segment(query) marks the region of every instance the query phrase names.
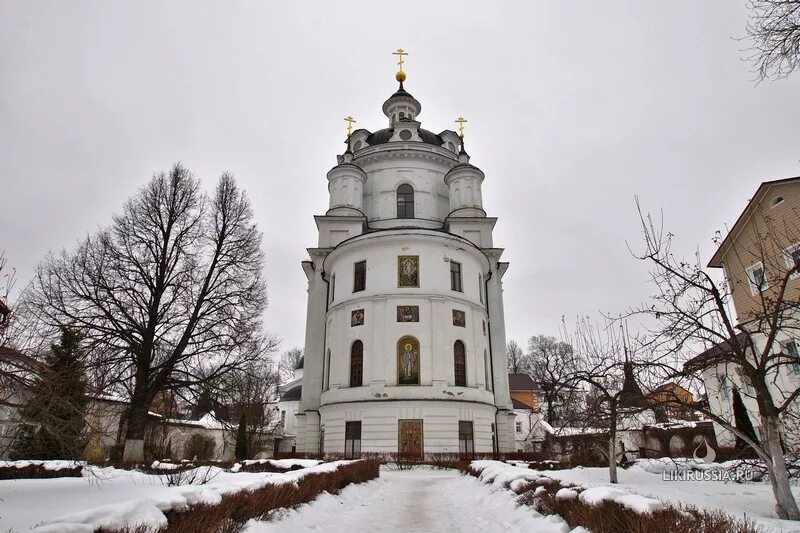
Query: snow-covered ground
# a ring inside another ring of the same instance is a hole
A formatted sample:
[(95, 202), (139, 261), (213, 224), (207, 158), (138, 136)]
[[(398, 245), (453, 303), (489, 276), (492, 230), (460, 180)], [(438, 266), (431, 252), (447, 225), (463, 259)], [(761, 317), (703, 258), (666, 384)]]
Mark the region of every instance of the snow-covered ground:
[(249, 521), (246, 533), (294, 533), (301, 532), (352, 533), (381, 531), (392, 532), (428, 532), (437, 531), (460, 532), (508, 532), (533, 531), (545, 533), (566, 533), (570, 528), (558, 517), (543, 517), (528, 507), (517, 507), (514, 494), (508, 491), (494, 489), (456, 471), (420, 468), (404, 471), (395, 471), (382, 468), (379, 479), (346, 487), (336, 496), (324, 494), (312, 502), (293, 510), (286, 511), (282, 519), (272, 522)]
[(273, 483), (291, 483), (311, 472), (329, 471), (351, 461), (339, 461), (283, 473), (238, 473), (228, 472), (216, 467), (201, 467), (212, 479), (203, 485), (167, 486), (167, 476), (145, 474), (140, 472), (110, 468), (86, 468), (82, 478), (0, 480), (0, 531), (28, 532), (33, 528), (36, 533), (55, 532), (93, 532), (99, 525), (116, 526), (143, 523), (154, 525), (166, 525), (166, 519), (162, 511), (177, 506), (199, 502), (217, 503), (224, 494), (256, 488)]
[[(766, 531), (792, 533), (800, 532), (800, 523), (780, 520), (775, 513), (771, 488), (768, 482), (738, 483), (706, 480), (686, 481), (664, 481), (661, 472), (666, 469), (673, 469), (682, 467), (670, 459), (640, 460), (630, 468), (618, 470), (619, 485), (608, 484), (608, 468), (579, 468), (537, 472), (526, 468), (522, 462), (518, 468), (508, 464), (503, 475), (509, 480), (515, 477), (521, 477), (532, 473), (587, 487), (609, 487), (660, 500), (667, 503), (683, 503), (703, 508), (718, 509), (730, 515), (741, 518), (745, 515), (762, 526)], [(800, 499), (800, 487), (792, 487), (796, 498)], [(496, 462), (477, 462), (478, 463), (497, 464)]]

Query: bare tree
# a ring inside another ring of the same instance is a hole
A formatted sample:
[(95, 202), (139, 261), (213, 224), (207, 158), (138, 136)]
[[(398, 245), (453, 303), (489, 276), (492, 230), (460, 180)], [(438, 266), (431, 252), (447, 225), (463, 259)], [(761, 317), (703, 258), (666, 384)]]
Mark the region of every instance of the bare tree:
[(295, 370), (303, 367), (304, 353), (303, 348), (294, 347), (283, 353), (283, 354), (279, 363), (279, 375), (284, 380), (288, 380), (292, 378)]
[(9, 296), (15, 284), (16, 278), (16, 270), (8, 268), (6, 256), (4, 251), (0, 251), (0, 347), (4, 346), (6, 339), (6, 332), (10, 322), (11, 314), (11, 310), (9, 302)]
[(529, 370), (529, 362), (525, 354), (522, 349), (515, 340), (510, 340), (507, 344), (507, 358), (508, 372), (512, 374), (518, 374), (527, 373)]
[(800, 66), (800, 0), (752, 0), (747, 4), (751, 12), (746, 31), (752, 45), (745, 51), (749, 53), (748, 57), (759, 80), (773, 78), (778, 79), (787, 77)]
[(222, 174), (213, 195), (202, 194), (199, 182), (183, 167), (177, 164), (169, 173), (159, 173), (125, 204), (110, 226), (83, 240), (74, 251), (50, 255), (40, 266), (34, 283), (35, 307), (41, 319), (50, 324), (73, 323), (85, 336), (90, 357), (95, 356), (95, 363), (113, 372), (118, 384), (124, 386), (130, 396), (124, 455), (125, 461), (142, 461), (148, 408), (159, 391), (185, 388), (245, 366), (253, 356), (238, 348), (261, 336), (261, 316), (267, 304), (266, 289), (262, 274), (261, 235), (255, 225), (249, 200), (230, 174)]
[[(796, 350), (792, 353), (780, 344), (781, 334), (798, 336), (800, 312), (797, 290), (790, 290), (789, 284), (800, 271), (800, 261), (787, 254), (781, 242), (800, 242), (800, 232), (797, 226), (798, 214), (794, 213), (782, 221), (773, 220), (767, 215), (751, 216), (754, 231), (752, 240), (743, 252), (732, 247), (733, 259), (747, 266), (757, 260), (763, 265), (760, 279), (747, 279), (744, 284), (756, 287), (752, 310), (740, 312), (738, 323), (731, 306), (734, 293), (743, 297), (750, 293), (750, 287), (719, 281), (703, 269), (697, 255), (692, 261), (679, 259), (672, 252), (672, 235), (663, 231), (663, 223), (656, 224), (639, 210), (645, 246), (637, 257), (650, 264), (655, 293), (649, 303), (633, 310), (633, 314), (648, 317), (650, 333), (649, 347), (659, 354), (654, 363), (673, 374), (703, 380), (703, 372), (714, 372), (714, 368), (724, 368), (723, 380), (728, 381), (728, 373), (739, 373), (745, 386), (739, 392), (752, 398), (757, 408), (761, 438), (757, 440), (737, 426), (732, 416), (720, 415), (706, 406), (694, 405), (696, 409), (747, 443), (764, 462), (770, 478), (778, 515), (783, 519), (800, 520), (800, 510), (791, 491), (782, 442), (782, 416), (794, 408), (800, 389), (775, 387), (777, 376), (793, 365), (800, 363)], [(707, 354), (689, 361), (684, 367), (687, 351)], [(766, 287), (764, 272), (770, 277)]]
[(541, 390), (542, 402), (544, 406), (545, 420), (552, 425), (556, 422), (557, 408), (562, 410), (569, 407), (563, 400), (572, 395), (572, 386), (567, 385), (567, 379), (574, 369), (573, 352), (572, 346), (568, 343), (558, 340), (554, 337), (542, 335), (531, 336), (528, 342), (528, 351), (527, 358), (530, 363), (530, 374)]
[(618, 431), (629, 426), (639, 428), (648, 419), (643, 413), (649, 409), (636, 377), (648, 364), (637, 351), (638, 342), (629, 336), (625, 328), (608, 322), (602, 329), (590, 324), (586, 318), (577, 322), (575, 333), (569, 344), (574, 347), (574, 356), (570, 373), (567, 377), (567, 385), (582, 386), (587, 390), (586, 406), (581, 419), (586, 430), (600, 430), (607, 438), (605, 446), (597, 446), (598, 450), (608, 461), (610, 483), (618, 483), (617, 466), (624, 452), (618, 442)]
[(275, 397), (280, 377), (270, 363), (269, 355), (277, 348), (278, 340), (271, 338), (251, 348), (259, 353), (260, 357), (243, 368), (229, 373), (220, 380), (220, 397), (228, 409), (228, 430), (230, 439), (225, 439), (235, 442), (241, 453), (237, 453), (237, 459), (249, 458), (264, 450), (271, 440), (276, 419), (275, 412), (269, 409), (268, 405)]

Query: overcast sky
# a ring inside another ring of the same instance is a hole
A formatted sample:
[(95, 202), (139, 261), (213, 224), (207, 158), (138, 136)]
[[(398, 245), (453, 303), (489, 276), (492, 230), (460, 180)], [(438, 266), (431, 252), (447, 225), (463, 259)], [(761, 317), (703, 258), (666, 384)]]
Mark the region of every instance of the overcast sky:
[(652, 2), (481, 2), (341, 2), (51, 2), (0, 0), (0, 242), (23, 285), (47, 251), (73, 247), (78, 239), (110, 222), (111, 216), (154, 173), (182, 160), (210, 189), (222, 171), (231, 171), (250, 195), (264, 240), (270, 301), (266, 327), (285, 339), (283, 349), (303, 344), (307, 285), (299, 263), (317, 242), (313, 216), (328, 209), (326, 174), (343, 148), (346, 114), (371, 131), (387, 126), (380, 105), (395, 90), (393, 49), (407, 49), (407, 88), (423, 105), (420, 121), (430, 130), (454, 129), (453, 119), (462, 113), (468, 120), (466, 137), (473, 164), (485, 170), (484, 207), (490, 216), (499, 216), (494, 239), (512, 265), (504, 279), (508, 338), (521, 342), (537, 333), (557, 334), (560, 317), (620, 311), (650, 295), (646, 269), (629, 254), (626, 243), (639, 244), (634, 194), (647, 209), (662, 210), (683, 252), (699, 247), (704, 261), (711, 257), (713, 232), (732, 223), (761, 181), (800, 175), (800, 72), (788, 80), (755, 85), (740, 52), (747, 16), (743, 0)]

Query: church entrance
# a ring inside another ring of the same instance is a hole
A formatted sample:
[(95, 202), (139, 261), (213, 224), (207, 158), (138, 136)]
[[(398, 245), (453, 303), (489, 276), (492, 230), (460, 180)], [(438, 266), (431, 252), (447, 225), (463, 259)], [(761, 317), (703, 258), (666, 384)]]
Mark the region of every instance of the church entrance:
[(423, 420), (398, 420), (398, 453), (402, 456), (408, 458), (413, 458), (422, 459), (423, 455)]

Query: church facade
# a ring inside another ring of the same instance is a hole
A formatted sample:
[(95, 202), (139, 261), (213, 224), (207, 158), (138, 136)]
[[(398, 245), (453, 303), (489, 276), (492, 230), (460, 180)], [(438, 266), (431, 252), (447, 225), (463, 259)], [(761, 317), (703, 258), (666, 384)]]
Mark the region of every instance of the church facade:
[(514, 451), (514, 419), (506, 369), (502, 278), (509, 264), (501, 261), (503, 250), (494, 246), (492, 235), (497, 218), (487, 217), (482, 205), (483, 171), (471, 164), (460, 135), (448, 129), (437, 134), (422, 128), (418, 119), (422, 104), (403, 88), (404, 72), (398, 72), (399, 89), (382, 105), (390, 126), (374, 132), (359, 128), (348, 136), (346, 151), (327, 175), (330, 204), (326, 214), (315, 217), (320, 239), (302, 265), (308, 280), (308, 295), (303, 386), (297, 417), (297, 452), (355, 455), (365, 452), (398, 453), (420, 456), (425, 453), (484, 453)]

